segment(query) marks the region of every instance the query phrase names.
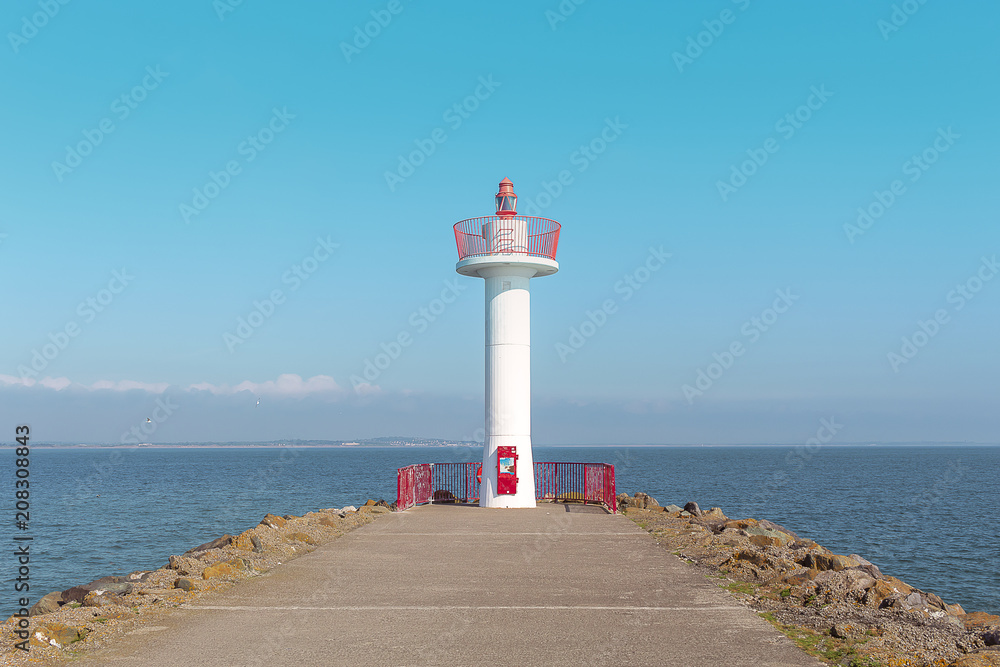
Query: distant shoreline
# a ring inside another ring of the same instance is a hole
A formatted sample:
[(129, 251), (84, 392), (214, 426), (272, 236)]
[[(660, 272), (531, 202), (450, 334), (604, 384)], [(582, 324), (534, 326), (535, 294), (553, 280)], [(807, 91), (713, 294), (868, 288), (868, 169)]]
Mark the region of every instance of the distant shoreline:
[[(137, 445), (85, 444), (52, 444), (36, 443), (31, 446), (37, 450), (136, 450), (159, 449), (339, 449), (366, 450), (430, 448), (450, 449), (463, 448), (481, 448), (483, 443), (428, 444), (422, 443), (389, 445), (383, 444), (348, 444), (246, 443), (231, 444), (219, 443), (193, 444), (163, 444), (145, 443)], [(663, 448), (786, 448), (805, 447), (805, 445), (784, 443), (774, 444), (611, 444), (589, 445), (561, 444), (557, 445), (535, 443), (532, 447), (557, 448), (642, 448), (646, 449)], [(826, 443), (823, 448), (888, 448), (911, 447), (1000, 447), (1000, 443), (956, 442), (922, 442), (918, 443)], [(0, 443), (0, 450), (13, 449), (19, 445), (15, 443)]]

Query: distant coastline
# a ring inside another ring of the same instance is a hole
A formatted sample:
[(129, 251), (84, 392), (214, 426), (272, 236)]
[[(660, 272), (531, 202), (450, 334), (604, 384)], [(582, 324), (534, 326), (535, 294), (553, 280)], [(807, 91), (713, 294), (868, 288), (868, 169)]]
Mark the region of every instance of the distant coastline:
[[(110, 443), (35, 443), (33, 447), (39, 449), (109, 449), (122, 450), (145, 449), (256, 449), (280, 448), (295, 449), (387, 449), (410, 448), (464, 448), (483, 447), (483, 442), (381, 438), (370, 440), (345, 441), (296, 440), (253, 442), (195, 442), (120, 444)], [(736, 444), (714, 443), (654, 444), (627, 444), (611, 443), (586, 445), (574, 444), (547, 444), (533, 443), (533, 447), (574, 448), (689, 448), (696, 447), (715, 448), (738, 447), (804, 447), (802, 443), (742, 443)], [(821, 447), (960, 447), (999, 447), (1000, 443), (969, 442), (965, 441), (943, 442), (884, 442), (876, 443), (864, 442), (826, 443)], [(17, 446), (15, 442), (2, 442), (0, 449), (11, 449)]]

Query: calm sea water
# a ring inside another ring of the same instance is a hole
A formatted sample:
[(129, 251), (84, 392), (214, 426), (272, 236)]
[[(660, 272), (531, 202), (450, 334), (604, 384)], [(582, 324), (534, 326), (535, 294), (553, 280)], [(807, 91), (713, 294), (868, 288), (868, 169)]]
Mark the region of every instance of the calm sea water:
[[(696, 501), (704, 508), (719, 506), (731, 517), (768, 518), (839, 553), (863, 555), (890, 574), (972, 610), (1000, 612), (1000, 538), (996, 527), (1000, 509), (1000, 447), (824, 447), (816, 450), (776, 447), (534, 447), (535, 460), (603, 462), (616, 465), (618, 492), (646, 491), (663, 504)], [(227, 532), (234, 534), (254, 525), (269, 511), (279, 515), (361, 503), (369, 498), (395, 500), (395, 468), (413, 463), (479, 460), (481, 450), (472, 448), (343, 448), (145, 449), (133, 451), (101, 449), (34, 449), (31, 454), (31, 599), (104, 576), (163, 566), (169, 557)], [(0, 615), (13, 613), (15, 565), (11, 538), (14, 534), (13, 450), (0, 451), (0, 470), (5, 548), (0, 549)]]

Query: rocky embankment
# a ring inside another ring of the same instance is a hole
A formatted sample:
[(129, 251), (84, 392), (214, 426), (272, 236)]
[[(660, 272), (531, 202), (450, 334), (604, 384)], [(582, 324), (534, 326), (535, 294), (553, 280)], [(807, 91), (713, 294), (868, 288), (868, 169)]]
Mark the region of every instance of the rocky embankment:
[(172, 610), (212, 592), (227, 588), (244, 579), (258, 575), (313, 550), (317, 546), (370, 522), (393, 508), (385, 502), (369, 500), (362, 508), (325, 509), (300, 516), (267, 514), (258, 525), (235, 536), (225, 535), (181, 554), (170, 556), (167, 564), (157, 570), (134, 572), (126, 576), (103, 577), (87, 584), (47, 594), (33, 605), (25, 617), (20, 612), (0, 624), (0, 665), (56, 664), (87, 651), (108, 646), (121, 636), (142, 632)]
[(794, 640), (800, 647), (830, 664), (857, 667), (1000, 667), (1000, 617), (980, 612), (968, 613), (958, 604), (949, 604), (933, 593), (922, 591), (886, 574), (859, 554), (836, 555), (818, 544), (770, 521), (750, 519), (731, 520), (718, 507), (703, 512), (696, 503), (662, 506), (646, 494), (636, 493), (634, 497), (618, 495), (618, 508), (675, 554), (700, 569)]

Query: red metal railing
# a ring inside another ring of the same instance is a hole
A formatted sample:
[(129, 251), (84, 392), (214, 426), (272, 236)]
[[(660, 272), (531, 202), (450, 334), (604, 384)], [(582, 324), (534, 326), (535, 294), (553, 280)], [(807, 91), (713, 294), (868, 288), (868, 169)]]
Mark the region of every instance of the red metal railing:
[(418, 504), (423, 504), (431, 501), (431, 464), (417, 464), (398, 469), (397, 474), (397, 507), (402, 510)]
[(555, 259), (561, 225), (555, 221), (543, 218), (520, 216), (507, 217), (503, 216), (485, 216), (460, 221), (453, 226), (460, 260), (475, 256), (485, 256), (501, 254), (517, 254)]
[[(418, 464), (398, 469), (397, 490), (397, 505), (400, 510), (419, 504), (453, 502), (477, 502), (480, 496), (479, 463), (439, 463), (435, 464)], [(534, 464), (536, 500), (581, 502), (602, 504), (613, 512), (617, 511), (615, 476), (614, 466), (609, 464), (558, 462), (540, 462)]]

